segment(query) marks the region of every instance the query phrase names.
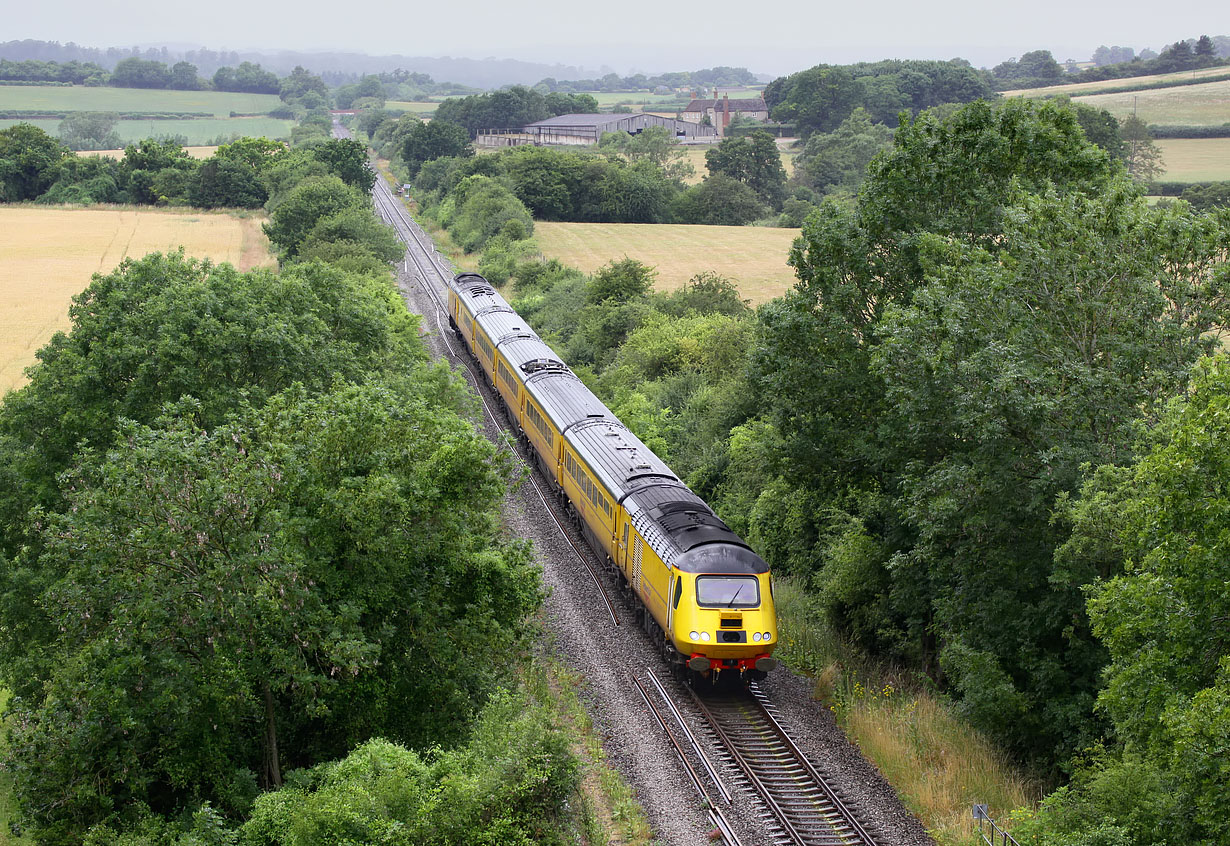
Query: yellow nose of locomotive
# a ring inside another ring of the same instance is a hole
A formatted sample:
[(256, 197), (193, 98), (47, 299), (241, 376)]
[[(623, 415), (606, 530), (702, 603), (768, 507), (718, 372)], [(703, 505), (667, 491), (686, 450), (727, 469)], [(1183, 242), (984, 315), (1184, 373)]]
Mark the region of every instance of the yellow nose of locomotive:
[(681, 601), (676, 609), (672, 630), (674, 646), (693, 669), (706, 670), (712, 668), (770, 670), (774, 664), (768, 657), (776, 647), (778, 639), (775, 613), (768, 573), (755, 574), (699, 574), (684, 583), (683, 595), (690, 601)]

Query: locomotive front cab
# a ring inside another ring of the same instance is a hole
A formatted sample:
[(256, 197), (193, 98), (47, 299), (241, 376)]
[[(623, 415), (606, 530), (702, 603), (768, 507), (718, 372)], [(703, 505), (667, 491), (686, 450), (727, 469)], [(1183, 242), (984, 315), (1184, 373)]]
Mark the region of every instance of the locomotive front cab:
[(777, 664), (771, 655), (779, 640), (769, 572), (765, 562), (745, 547), (729, 544), (713, 544), (690, 551), (679, 557), (671, 598), (672, 643), (690, 672), (709, 681), (729, 673), (741, 678), (760, 679)]

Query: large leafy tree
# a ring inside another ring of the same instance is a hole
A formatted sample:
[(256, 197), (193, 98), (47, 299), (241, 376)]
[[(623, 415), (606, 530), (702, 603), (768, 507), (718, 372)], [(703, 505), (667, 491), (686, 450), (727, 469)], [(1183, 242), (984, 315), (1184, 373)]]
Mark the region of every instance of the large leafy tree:
[(35, 199), (47, 190), (55, 180), (60, 162), (71, 155), (70, 151), (41, 129), (29, 123), (20, 123), (7, 129), (0, 130), (0, 200), (7, 202), (17, 202)]
[(758, 130), (746, 137), (726, 138), (716, 147), (705, 152), (706, 166), (711, 175), (722, 174), (746, 185), (754, 190), (764, 202), (775, 208), (781, 203), (786, 177), (779, 150), (772, 136), (766, 131)]
[(428, 123), (417, 122), (411, 127), (402, 144), (401, 154), (412, 176), (416, 175), (424, 163), (443, 157), (468, 157), (473, 155), (469, 134), (463, 126), (438, 118)]

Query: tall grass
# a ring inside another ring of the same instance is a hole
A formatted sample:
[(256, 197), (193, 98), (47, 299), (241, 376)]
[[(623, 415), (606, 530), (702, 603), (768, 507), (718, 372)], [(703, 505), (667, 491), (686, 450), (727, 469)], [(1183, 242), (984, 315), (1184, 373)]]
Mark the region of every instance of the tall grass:
[(850, 738), (889, 781), (907, 805), (941, 846), (964, 846), (974, 841), (970, 812), (974, 803), (988, 804), (997, 821), (1006, 820), (1011, 810), (1035, 803), (1041, 791), (1016, 773), (987, 738), (961, 720), (923, 681), (900, 670), (877, 663), (843, 641), (824, 621), (823, 616), (801, 586), (793, 580), (775, 578), (774, 593), (782, 639), (777, 655), (788, 666), (815, 679), (814, 698), (829, 706)]

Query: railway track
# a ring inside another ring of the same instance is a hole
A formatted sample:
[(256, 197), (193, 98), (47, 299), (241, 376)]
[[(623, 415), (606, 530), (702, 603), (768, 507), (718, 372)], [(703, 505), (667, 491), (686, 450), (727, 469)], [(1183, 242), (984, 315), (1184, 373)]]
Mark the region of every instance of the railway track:
[[(718, 693), (703, 698), (673, 679), (664, 684), (651, 670), (630, 679), (680, 759), (713, 824), (716, 838), (732, 846), (743, 845), (721, 808), (735, 802), (720, 771), (736, 771), (736, 778), (760, 800), (759, 824), (779, 842), (796, 846), (877, 846), (873, 839), (790, 737), (776, 717), (774, 707), (754, 683), (745, 691)], [(485, 412), (499, 431), (508, 430), (490, 406), (480, 386), (486, 381), (464, 349), (458, 350), (450, 336), (445, 291), (455, 269), (437, 252), (433, 241), (415, 222), (384, 180), (378, 178), (371, 192), (376, 209), (384, 221), (394, 228), (407, 247), (406, 272), (414, 276), (431, 300), (436, 329), (447, 350), (462, 365), (477, 390)], [(597, 586), (613, 623), (620, 625), (618, 612), (594, 562), (567, 530), (552, 497), (548, 497), (528, 466), (526, 475), (551, 518)], [(715, 749), (721, 764), (714, 764), (704, 747)], [(335, 124), (335, 134), (348, 138), (345, 129)], [(699, 733), (691, 725), (702, 726)]]
[[(678, 682), (663, 684), (651, 671), (644, 674), (658, 691), (659, 697), (675, 715), (675, 722), (715, 787), (720, 790), (728, 803), (732, 801), (715, 766), (701, 750), (703, 745), (689, 724), (700, 724), (728, 770), (735, 770), (738, 780), (756, 796), (762, 806), (759, 823), (780, 843), (795, 846), (876, 846), (875, 841), (792, 739), (776, 715), (776, 710), (754, 682), (745, 690), (717, 692), (702, 697)], [(694, 716), (690, 719), (674, 703), (688, 701)], [(674, 737), (670, 738), (683, 759), (687, 757)], [(699, 778), (690, 762), (686, 763), (695, 780)], [(634, 680), (650, 702), (641, 680)]]
[[(491, 407), (481, 388), (485, 379), (464, 349), (458, 350), (453, 341), (451, 328), (447, 325), (448, 315), (445, 290), (455, 271), (450, 262), (438, 253), (432, 240), (413, 219), (383, 179), (378, 176), (371, 192), (376, 211), (387, 224), (393, 227), (407, 248), (406, 272), (410, 273), (410, 263), (414, 265), (413, 274), (433, 304), (433, 319), (439, 336), (452, 357), (459, 362), (474, 385), (485, 412), (496, 428), (507, 435), (507, 429)], [(553, 506), (539, 481), (514, 449), (526, 470), (525, 476), (533, 486), (548, 515), (588, 572), (599, 591), (613, 625), (621, 625), (619, 612), (595, 564), (565, 527), (564, 520)], [(349, 132), (335, 121), (334, 134), (338, 137), (349, 137)]]

